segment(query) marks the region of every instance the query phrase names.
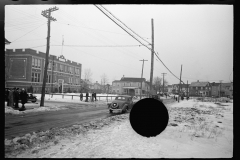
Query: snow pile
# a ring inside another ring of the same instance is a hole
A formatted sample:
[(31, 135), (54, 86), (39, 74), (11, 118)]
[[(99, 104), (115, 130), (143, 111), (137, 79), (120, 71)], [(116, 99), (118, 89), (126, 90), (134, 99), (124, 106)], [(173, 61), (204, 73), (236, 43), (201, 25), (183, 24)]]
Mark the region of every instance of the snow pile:
[(15, 157), (16, 156), (27, 149), (33, 148), (35, 147), (35, 149), (31, 152), (37, 152), (36, 148), (41, 148), (42, 146), (46, 147), (45, 145), (48, 143), (52, 143), (57, 144), (60, 139), (72, 137), (81, 134), (86, 134), (89, 130), (96, 129), (100, 129), (104, 126), (111, 124), (114, 121), (120, 121), (128, 119), (129, 115), (130, 114), (121, 114), (123, 115), (118, 115), (110, 117), (103, 119), (95, 120), (87, 123), (81, 124), (77, 124), (67, 128), (53, 128), (49, 130), (44, 132), (42, 131), (37, 133), (33, 132), (32, 134), (26, 134), (25, 136), (19, 137), (15, 137), (14, 139), (8, 140), (10, 139), (5, 139), (5, 156), (9, 158), (11, 157)]
[(22, 111), (16, 110), (11, 107), (7, 106), (5, 106), (5, 114), (24, 114), (33, 112), (37, 112), (50, 111), (55, 111), (57, 110), (68, 109), (63, 107), (47, 106), (41, 107), (28, 110)]
[(54, 128), (48, 131), (30, 134), (10, 140), (5, 139), (5, 157), (30, 158), (86, 158), (172, 158), (218, 158), (222, 157), (227, 158), (232, 157), (233, 149), (233, 126), (232, 103), (216, 104), (208, 102), (195, 102), (193, 99), (188, 101), (182, 101), (167, 106), (170, 118), (167, 128), (158, 136), (149, 138), (143, 137), (137, 134), (132, 128), (128, 119), (130, 114), (123, 114), (93, 121), (89, 123), (79, 124), (66, 128)]

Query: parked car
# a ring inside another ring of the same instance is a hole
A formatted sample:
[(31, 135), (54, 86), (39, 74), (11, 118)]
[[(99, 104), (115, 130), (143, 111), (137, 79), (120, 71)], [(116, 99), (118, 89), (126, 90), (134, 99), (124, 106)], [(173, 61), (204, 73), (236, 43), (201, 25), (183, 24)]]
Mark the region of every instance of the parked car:
[(152, 98), (156, 99), (162, 102), (162, 99), (160, 99), (160, 95), (159, 95), (155, 94), (157, 95), (151, 95), (151, 99)]
[[(30, 102), (35, 103), (37, 100), (36, 96), (31, 93), (26, 93), (28, 94), (27, 101), (28, 102)], [(19, 101), (20, 102), (21, 102), (20, 98)]]
[(112, 102), (108, 104), (109, 112), (111, 113), (116, 112), (125, 113), (130, 110), (131, 110), (134, 104), (132, 96), (126, 95), (120, 95), (122, 96), (117, 96)]

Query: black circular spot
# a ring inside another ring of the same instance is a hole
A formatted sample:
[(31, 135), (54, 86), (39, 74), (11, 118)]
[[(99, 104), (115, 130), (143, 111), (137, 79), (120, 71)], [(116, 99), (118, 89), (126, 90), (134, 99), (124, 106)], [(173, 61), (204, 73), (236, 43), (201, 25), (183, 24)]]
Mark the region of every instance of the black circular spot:
[(153, 137), (159, 135), (166, 127), (168, 123), (169, 118), (168, 111), (164, 104), (160, 101), (152, 98), (146, 98), (139, 101), (135, 104), (131, 110), (130, 115), (130, 123), (134, 131), (143, 136), (148, 137)]

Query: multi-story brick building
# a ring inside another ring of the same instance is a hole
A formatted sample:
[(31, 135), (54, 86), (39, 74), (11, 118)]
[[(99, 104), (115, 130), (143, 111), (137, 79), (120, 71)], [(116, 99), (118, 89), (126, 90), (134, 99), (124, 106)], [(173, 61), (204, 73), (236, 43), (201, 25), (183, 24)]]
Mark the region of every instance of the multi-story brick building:
[(150, 88), (148, 83), (145, 78), (138, 78), (122, 77), (121, 80), (116, 80), (112, 82), (112, 93), (120, 94), (139, 95), (141, 90), (141, 81), (142, 83), (142, 94), (147, 94), (149, 92)]
[[(5, 49), (5, 61), (7, 70), (6, 83), (6, 87), (13, 87), (29, 89), (29, 87), (33, 88), (33, 93), (41, 93), (44, 72), (45, 64), (45, 60), (46, 54), (32, 49)], [(66, 59), (62, 56), (58, 57), (53, 55), (49, 55), (49, 61), (47, 73), (46, 92), (52, 92), (50, 91), (59, 92), (63, 92), (72, 91), (79, 92), (80, 88), (80, 85), (82, 66), (80, 63), (74, 62)]]

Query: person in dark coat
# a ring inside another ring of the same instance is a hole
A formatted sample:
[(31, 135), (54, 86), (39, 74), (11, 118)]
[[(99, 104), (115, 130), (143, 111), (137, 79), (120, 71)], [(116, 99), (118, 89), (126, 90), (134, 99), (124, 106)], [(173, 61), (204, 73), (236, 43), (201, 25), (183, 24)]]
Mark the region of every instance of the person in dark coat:
[(83, 99), (83, 95), (84, 94), (80, 93), (80, 98), (81, 102)]
[(26, 110), (25, 105), (24, 107), (25, 102), (26, 104), (27, 102), (28, 95), (25, 89), (23, 87), (20, 93), (20, 97), (22, 105), (22, 107), (18, 110), (22, 111)]
[(97, 101), (96, 94), (96, 92), (94, 92), (94, 97), (96, 102)]
[(14, 105), (16, 109), (19, 109), (18, 102), (19, 104), (19, 92), (18, 87), (16, 90), (16, 87), (13, 93), (14, 95), (14, 102), (15, 104)]
[(9, 105), (10, 107), (14, 107), (14, 98), (13, 91), (15, 90), (11, 89), (9, 91), (9, 97), (8, 95), (9, 101)]
[(94, 102), (94, 91), (91, 96), (91, 101)]
[(88, 102), (89, 93), (87, 91), (86, 95), (86, 99), (85, 102)]

